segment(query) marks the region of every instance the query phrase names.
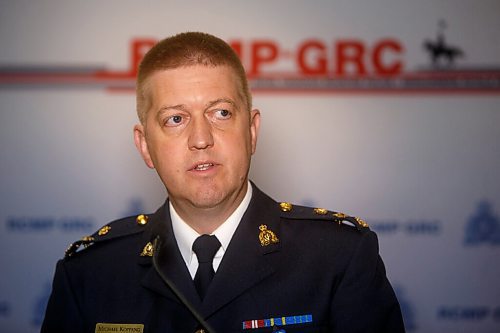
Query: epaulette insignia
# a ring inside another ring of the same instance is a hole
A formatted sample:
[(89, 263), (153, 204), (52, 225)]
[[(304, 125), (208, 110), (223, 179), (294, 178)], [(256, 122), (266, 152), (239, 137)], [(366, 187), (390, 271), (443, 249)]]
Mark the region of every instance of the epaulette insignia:
[(336, 221), (339, 225), (348, 222), (358, 229), (359, 230), (366, 228), (370, 227), (369, 226), (365, 221), (360, 218), (347, 215), (343, 213), (338, 212), (334, 212), (333, 215), (335, 223)]
[(367, 223), (363, 220), (361, 218), (355, 217), (355, 219), (362, 227), (367, 228), (369, 227), (368, 223)]
[(291, 203), (285, 202), (281, 202), (280, 205), (280, 207), (283, 212), (287, 212), (291, 211), (293, 207)]
[(283, 212), (282, 217), (288, 219), (318, 220), (322, 220), (331, 221), (338, 223), (339, 225), (346, 224), (354, 226), (357, 230), (362, 231), (369, 227), (367, 223), (363, 220), (357, 217), (350, 216), (346, 214), (339, 212), (335, 212), (322, 208), (313, 208), (302, 206), (297, 205), (293, 205), (287, 202), (283, 202), (279, 204), (279, 209)]
[(137, 224), (142, 225), (146, 225), (148, 222), (148, 216), (147, 216), (143, 214), (139, 215), (138, 215), (136, 219)]
[(82, 245), (86, 248), (98, 242), (105, 241), (141, 232), (144, 230), (142, 226), (146, 225), (148, 221), (148, 216), (142, 214), (131, 220), (137, 223), (130, 223), (131, 218), (130, 217), (118, 220), (102, 227), (96, 232), (90, 236), (86, 236), (79, 240), (71, 244), (65, 252), (65, 258), (70, 257), (79, 250)]
[(336, 221), (340, 223), (343, 220), (347, 217), (347, 215), (343, 213), (337, 212), (336, 212), (332, 214)]
[(146, 257), (153, 257), (154, 252), (154, 248), (152, 243), (150, 242), (148, 242), (143, 249), (140, 255), (141, 256)]
[(73, 255), (79, 248), (82, 245), (86, 248), (92, 244), (95, 240), (95, 238), (91, 236), (84, 236), (83, 238), (75, 242), (70, 244), (70, 246), (66, 249), (65, 253), (65, 257), (69, 257)]
[(266, 246), (279, 243), (279, 239), (278, 238), (274, 232), (268, 229), (267, 225), (260, 225), (259, 229), (260, 231), (259, 236), (259, 240), (261, 244), (261, 246)]
[(107, 225), (103, 227), (98, 231), (98, 235), (101, 236), (106, 235), (111, 229), (112, 228), (108, 225)]
[(314, 208), (313, 212), (314, 210), (314, 214), (315, 213), (319, 215), (324, 215), (328, 214), (328, 210), (327, 210), (323, 208)]

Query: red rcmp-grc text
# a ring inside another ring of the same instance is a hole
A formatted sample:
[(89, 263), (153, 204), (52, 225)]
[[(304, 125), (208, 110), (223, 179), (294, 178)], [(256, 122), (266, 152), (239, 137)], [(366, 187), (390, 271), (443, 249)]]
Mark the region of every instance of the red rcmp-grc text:
[(332, 77), (336, 76), (395, 75), (400, 74), (404, 68), (403, 57), (404, 49), (402, 44), (396, 39), (387, 38), (378, 40), (372, 43), (367, 43), (358, 39), (341, 39), (331, 42), (327, 42), (317, 39), (308, 39), (300, 42), (294, 50), (282, 49), (278, 42), (271, 40), (256, 40), (248, 41), (234, 40), (229, 43), (240, 57), (248, 72), (249, 76), (259, 76), (275, 72), (273, 66), (285, 61), (292, 64), (292, 68), (287, 69), (286, 74), (291, 74), (311, 76), (327, 76)]

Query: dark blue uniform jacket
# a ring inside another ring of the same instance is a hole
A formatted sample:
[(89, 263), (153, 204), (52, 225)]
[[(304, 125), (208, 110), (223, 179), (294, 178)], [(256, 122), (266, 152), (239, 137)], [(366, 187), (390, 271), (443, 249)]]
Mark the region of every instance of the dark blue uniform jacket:
[[(53, 283), (53, 288), (42, 327), (42, 333), (78, 332), (193, 332), (203, 326), (210, 332), (244, 332), (251, 333), (279, 331), (284, 332), (378, 332), (382, 333), (405, 332), (399, 305), (385, 272), (384, 265), (378, 253), (378, 242), (375, 234), (359, 220), (330, 211), (279, 204), (254, 187), (252, 200), (231, 241), (203, 302), (199, 298), (191, 277), (178, 249), (172, 230), (168, 204), (145, 218), (131, 217), (112, 222), (93, 235), (73, 244), (66, 257), (58, 262)], [(75, 251), (81, 244), (90, 246), (80, 251)]]

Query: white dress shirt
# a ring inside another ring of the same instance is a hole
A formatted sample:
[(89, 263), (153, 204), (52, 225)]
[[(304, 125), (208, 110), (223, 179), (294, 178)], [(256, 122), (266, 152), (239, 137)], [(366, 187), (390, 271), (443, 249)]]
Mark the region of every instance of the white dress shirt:
[[(193, 279), (196, 273), (198, 266), (198, 259), (196, 255), (192, 250), (192, 246), (194, 242), (200, 235), (185, 222), (182, 219), (175, 210), (171, 202), (169, 200), (169, 206), (173, 230), (176, 241), (182, 256)], [(220, 242), (221, 246), (215, 255), (213, 262), (214, 271), (216, 272), (229, 245), (230, 241), (240, 222), (242, 217), (249, 205), (252, 195), (252, 187), (250, 183), (248, 183), (247, 192), (241, 203), (237, 208), (211, 235), (215, 235)]]

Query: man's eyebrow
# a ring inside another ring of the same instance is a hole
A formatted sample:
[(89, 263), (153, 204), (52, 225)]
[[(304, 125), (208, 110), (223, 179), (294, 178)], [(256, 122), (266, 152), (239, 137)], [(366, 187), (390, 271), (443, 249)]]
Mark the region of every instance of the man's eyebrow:
[(173, 110), (171, 109), (178, 110), (185, 110), (188, 108), (183, 104), (179, 104), (177, 105), (167, 105), (161, 106), (158, 110), (158, 112), (160, 112), (168, 110)]
[(227, 98), (220, 98), (213, 101), (208, 102), (206, 105), (206, 109), (207, 109), (215, 105), (222, 103), (226, 103), (230, 104), (234, 107), (237, 108), (237, 106), (236, 102), (231, 99)]

